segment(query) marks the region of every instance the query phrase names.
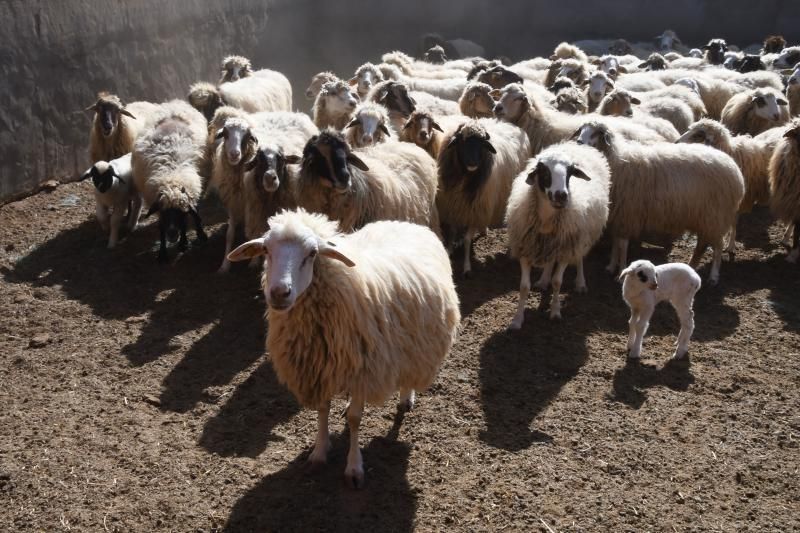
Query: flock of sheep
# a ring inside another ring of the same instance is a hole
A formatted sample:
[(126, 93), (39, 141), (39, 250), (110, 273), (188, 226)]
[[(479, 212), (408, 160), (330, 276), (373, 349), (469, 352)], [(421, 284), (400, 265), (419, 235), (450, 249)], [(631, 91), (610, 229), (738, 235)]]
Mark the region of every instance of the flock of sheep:
[[(262, 284), (268, 305), (268, 350), (279, 378), (305, 406), (319, 409), (318, 435), (309, 461), (324, 464), (330, 446), (328, 421), (331, 398), (349, 395), (347, 415), (351, 438), (345, 476), (356, 487), (363, 485), (364, 472), (357, 432), (365, 403), (381, 403), (399, 388), (402, 410), (413, 407), (415, 391), (430, 385), (455, 338), (461, 317), (449, 253), (463, 242), (463, 275), (470, 274), (471, 243), (489, 227), (506, 225), (510, 254), (519, 260), (522, 274), (518, 308), (509, 327), (522, 328), (532, 266), (543, 269), (536, 288), (552, 287), (550, 318), (561, 318), (559, 292), (567, 265), (577, 267), (576, 292), (587, 291), (582, 261), (606, 231), (613, 240), (607, 271), (620, 275), (623, 297), (631, 308), (629, 358), (640, 358), (642, 341), (656, 303), (670, 301), (682, 324), (674, 357), (684, 357), (694, 327), (692, 301), (702, 282), (695, 271), (709, 245), (714, 250), (708, 283), (718, 283), (723, 252), (734, 255), (737, 215), (757, 205), (770, 205), (776, 217), (787, 223), (788, 261), (800, 257), (800, 121), (790, 119), (800, 113), (800, 47), (786, 47), (782, 38), (770, 36), (759, 54), (732, 53), (721, 38), (681, 55), (677, 36), (667, 30), (660, 38), (662, 52), (640, 57), (622, 40), (591, 56), (576, 44), (561, 43), (551, 56), (509, 64), (477, 57), (448, 60), (442, 46), (433, 46), (420, 61), (400, 52), (384, 53), (381, 64), (363, 63), (349, 79), (325, 71), (314, 76), (305, 94), (314, 100), (312, 115), (291, 111), (292, 87), (282, 73), (255, 69), (240, 55), (224, 58), (219, 83), (195, 83), (186, 101), (122, 103), (118, 96), (101, 93), (91, 109), (90, 153), (94, 163), (84, 176), (94, 181), (99, 223), (110, 232), (108, 247), (116, 246), (124, 219), (129, 232), (137, 226), (143, 205), (160, 219), (159, 261), (168, 261), (167, 241), (186, 249), (189, 218), (200, 241), (206, 239), (197, 205), (207, 190), (214, 190), (229, 213), (221, 272), (227, 272), (232, 261), (248, 260), (256, 267), (265, 258)], [(627, 261), (629, 240), (667, 243), (687, 232), (697, 235), (697, 246), (689, 265)], [(248, 241), (234, 249), (238, 227), (243, 229)]]

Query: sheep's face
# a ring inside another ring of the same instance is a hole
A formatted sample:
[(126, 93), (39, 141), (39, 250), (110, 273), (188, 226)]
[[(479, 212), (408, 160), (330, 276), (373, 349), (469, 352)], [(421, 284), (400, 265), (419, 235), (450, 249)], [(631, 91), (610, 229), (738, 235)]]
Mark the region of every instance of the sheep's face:
[(254, 158), (245, 167), (246, 171), (252, 173), (254, 181), (259, 190), (268, 193), (274, 193), (286, 179), (287, 173), (287, 165), (299, 163), (301, 158), (295, 155), (284, 155), (282, 151), (278, 148), (268, 147), (263, 147), (258, 149)]
[(86, 109), (86, 111), (95, 111), (95, 123), (99, 125), (103, 136), (108, 137), (112, 135), (118, 126), (120, 115), (125, 115), (135, 119), (136, 117), (124, 108), (123, 104), (114, 95), (110, 99), (102, 98), (98, 99), (96, 103)]
[(95, 187), (99, 193), (106, 193), (114, 184), (115, 178), (119, 178), (116, 173), (113, 166), (105, 161), (98, 161), (85, 173), (81, 176), (81, 181), (91, 178)]
[(368, 64), (363, 67), (358, 69), (355, 76), (349, 80), (349, 84), (356, 87), (359, 96), (362, 100), (376, 83), (383, 81), (383, 76), (375, 67), (370, 64)]
[(325, 83), (338, 81), (338, 79), (332, 72), (321, 72), (316, 74), (312, 77), (311, 82), (305, 92), (306, 99), (315, 99), (321, 90), (322, 87)]
[(368, 171), (367, 165), (351, 152), (349, 147), (340, 134), (336, 134), (329, 132), (325, 132), (311, 138), (304, 149), (302, 165), (304, 172), (309, 172), (318, 178), (323, 186), (334, 188), (338, 192), (344, 192), (351, 186), (351, 175), (348, 165), (352, 165), (361, 170)]
[(501, 91), (492, 91), (492, 97), (499, 97), (493, 109), (496, 118), (512, 123), (516, 123), (520, 118), (530, 107), (530, 100), (520, 85), (513, 85)]
[(762, 93), (756, 92), (753, 96), (751, 100), (755, 115), (765, 120), (774, 122), (779, 121), (782, 115), (780, 107), (788, 105), (787, 101), (781, 97), (777, 97), (774, 93)]
[(700, 88), (698, 83), (696, 80), (689, 78), (681, 78), (675, 82), (675, 85), (680, 85), (688, 88), (694, 92), (698, 95), (700, 95)]
[(614, 91), (606, 96), (601, 104), (601, 114), (606, 115), (631, 117), (634, 115), (632, 106), (640, 104), (640, 100), (626, 91)]
[(604, 72), (613, 79), (616, 79), (619, 73), (627, 71), (622, 67), (621, 67), (617, 58), (613, 56), (604, 56), (599, 59), (597, 64), (599, 69)]
[(633, 262), (625, 269), (621, 273), (619, 277), (619, 281), (624, 281), (626, 286), (630, 287), (632, 283), (639, 285), (643, 289), (658, 290), (658, 279), (655, 266), (650, 261), (644, 260), (638, 260)]
[(559, 209), (565, 208), (569, 201), (569, 183), (571, 176), (586, 180), (590, 179), (583, 170), (575, 165), (556, 160), (548, 161), (538, 161), (529, 172), (526, 179), (526, 183), (532, 186), (537, 186), (542, 193), (546, 196), (552, 207)]
[(788, 129), (784, 132), (783, 137), (789, 140), (794, 142), (796, 146), (796, 149), (800, 148), (800, 123), (795, 122), (793, 126)]
[(523, 78), (517, 74), (501, 65), (498, 65), (477, 75), (477, 81), (485, 83), (496, 89), (502, 88), (511, 83), (523, 84)]
[(496, 154), (495, 149), (491, 143), (489, 134), (484, 131), (479, 131), (475, 129), (465, 129), (462, 125), (451, 138), (446, 148), (448, 150), (455, 150), (457, 158), (467, 173), (474, 173), (491, 160), (490, 154)]
[(405, 117), (409, 116), (416, 108), (416, 101), (409, 95), (407, 87), (403, 83), (389, 82), (375, 95), (374, 101), (381, 104), (391, 112), (395, 112)]
[(608, 92), (614, 89), (614, 84), (606, 75), (599, 73), (595, 73), (588, 81), (588, 88), (587, 92), (590, 102), (595, 103), (599, 103)]
[(341, 81), (334, 83), (328, 83), (324, 85), (319, 95), (323, 100), (322, 105), (334, 115), (346, 115), (351, 113), (356, 107), (360, 100), (358, 96), (350, 90), (349, 86)]
[(241, 163), (245, 154), (252, 154), (258, 145), (258, 140), (252, 132), (247, 122), (241, 119), (235, 118), (230, 118), (225, 121), (224, 127), (217, 131), (215, 138), (223, 141), (223, 150), (229, 164), (235, 166)]
[(585, 145), (590, 146), (604, 152), (611, 146), (613, 141), (611, 133), (604, 125), (595, 123), (589, 123), (583, 125), (573, 134), (572, 139), (576, 141), (578, 145)]
[(555, 100), (555, 106), (558, 111), (570, 114), (584, 114), (587, 110), (587, 105), (582, 95), (574, 90), (570, 90), (559, 93)]
[(639, 64), (638, 67), (646, 71), (652, 71), (663, 70), (667, 69), (668, 65), (667, 61), (662, 55), (658, 54), (651, 54), (646, 61)]
[(428, 146), (434, 135), (433, 129), (442, 132), (441, 128), (428, 113), (418, 113), (413, 114), (405, 124), (403, 129), (405, 137), (412, 140), (416, 145), (424, 148)]
[(354, 129), (354, 134), (352, 138), (354, 147), (359, 148), (370, 146), (386, 141), (391, 135), (386, 125), (384, 117), (377, 113), (367, 112), (360, 112), (347, 124), (346, 129)]
[(736, 70), (741, 73), (753, 72), (766, 69), (766, 67), (761, 59), (761, 55), (745, 55), (739, 62)]
[(423, 57), (425, 61), (434, 64), (444, 64), (447, 60), (447, 58), (444, 50), (441, 46), (437, 45), (427, 50)]
[[(483, 84), (482, 85), (469, 87), (465, 90), (465, 94), (461, 97), (466, 100), (466, 108), (469, 112), (469, 116), (474, 118), (481, 117), (487, 118), (493, 116), (494, 100), (490, 95), (491, 87), (487, 85)], [(462, 107), (462, 112), (464, 111)]]
[(663, 52), (668, 52), (672, 50), (675, 44), (682, 44), (680, 40), (677, 36), (674, 31), (670, 30), (666, 30), (660, 35), (655, 38), (655, 43), (658, 49)]
[(787, 69), (793, 67), (800, 62), (800, 46), (794, 46), (794, 47), (783, 49), (776, 60), (772, 63), (775, 68)]
[(247, 77), (252, 75), (252, 70), (250, 62), (248, 59), (240, 56), (229, 56), (223, 60), (220, 84), (227, 82), (237, 81), (242, 78)]
[(723, 64), (725, 60), (725, 53), (728, 49), (725, 39), (711, 39), (708, 44), (703, 46), (708, 62), (712, 64), (719, 65)]

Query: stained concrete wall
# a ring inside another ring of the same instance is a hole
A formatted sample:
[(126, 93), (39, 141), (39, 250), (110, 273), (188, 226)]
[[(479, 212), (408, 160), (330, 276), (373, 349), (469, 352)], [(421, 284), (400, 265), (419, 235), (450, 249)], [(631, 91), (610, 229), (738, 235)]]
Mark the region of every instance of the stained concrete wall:
[(435, 31), (449, 37), (463, 37), (482, 43), (490, 53), (507, 55), (514, 59), (546, 54), (561, 40), (624, 37), (632, 41), (649, 40), (665, 28), (675, 29), (687, 44), (698, 44), (716, 35), (743, 46), (760, 40), (768, 33), (783, 33), (789, 41), (800, 42), (800, 3), (796, 0), (607, 0), (603, 2), (520, 0), (408, 0), (338, 0), (332, 3), (319, 0), (73, 0), (11, 0), (0, 3), (0, 178), (0, 202), (47, 179), (73, 177), (88, 164), (86, 151), (89, 117), (81, 110), (92, 102), (98, 89), (117, 92), (126, 101), (141, 99), (157, 101), (184, 96), (189, 84), (200, 79), (216, 81), (218, 60), (227, 53), (240, 53), (251, 57), (255, 65), (279, 69), (287, 74), (294, 88), (296, 106), (305, 111), (311, 107), (302, 94), (312, 73), (329, 69), (346, 76), (365, 60), (377, 61), (382, 52), (398, 48), (416, 54), (420, 34)]

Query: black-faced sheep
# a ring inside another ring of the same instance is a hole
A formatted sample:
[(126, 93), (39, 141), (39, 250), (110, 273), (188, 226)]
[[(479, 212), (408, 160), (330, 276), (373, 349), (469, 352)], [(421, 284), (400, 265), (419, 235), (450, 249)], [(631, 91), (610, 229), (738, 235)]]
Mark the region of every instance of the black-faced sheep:
[(265, 317), (269, 324), (266, 346), (279, 381), (287, 386), (302, 405), (318, 410), (318, 432), (309, 463), (325, 464), (330, 446), (328, 423), (331, 399), (344, 394), (351, 398), (347, 411), (350, 441), (345, 478), (355, 489), (364, 485), (364, 469), (359, 444), (359, 427), (365, 403), (380, 405), (399, 389), (401, 411), (413, 408), (415, 391), (429, 388), (456, 337), (460, 321), (459, 300), (453, 283), (450, 259), (435, 234), (420, 225), (386, 221), (373, 223), (350, 235), (341, 235), (335, 221), (300, 210), (281, 213), (269, 219), (270, 230), (265, 236), (242, 245), (231, 254), (232, 261), (268, 256), (261, 285), (269, 306)]
[(148, 126), (159, 109), (158, 105), (142, 101), (124, 105), (118, 96), (103, 92), (98, 95), (97, 101), (85, 110), (94, 112), (89, 141), (89, 154), (92, 162), (114, 160), (132, 151), (136, 139), (140, 132)]
[(189, 245), (186, 236), (188, 214), (193, 220), (198, 239), (206, 240), (197, 207), (203, 188), (203, 181), (198, 172), (207, 135), (207, 123), (203, 115), (186, 103), (176, 100), (161, 105), (162, 109), (155, 119), (152, 127), (141, 135), (135, 144), (132, 157), (134, 182), (149, 207), (147, 216), (159, 213), (160, 248), (158, 254), (159, 262), (167, 262), (166, 241), (174, 242), (180, 234), (179, 248), (182, 252)]
[(510, 329), (519, 329), (523, 324), (525, 306), (530, 288), (530, 272), (532, 266), (543, 267), (542, 278), (537, 285), (543, 289), (551, 282), (553, 291), (550, 309), (550, 319), (560, 318), (559, 294), (564, 272), (568, 264), (576, 264), (578, 272), (576, 287), (577, 292), (586, 292), (586, 284), (583, 271), (583, 259), (602, 234), (608, 215), (610, 172), (604, 156), (592, 148), (571, 143), (564, 143), (549, 147), (529, 162), (526, 169), (515, 178), (505, 217), (511, 256), (519, 260), (521, 269), (520, 293), (517, 311), (510, 325)]
[(723, 39), (711, 39), (708, 43), (701, 48), (705, 51), (705, 58), (710, 65), (722, 65), (725, 60), (725, 54), (728, 50), (727, 42)]
[(530, 145), (524, 132), (514, 126), (491, 119), (478, 119), (462, 124), (444, 139), (438, 156), (438, 170), (440, 190), (436, 200), (442, 223), (456, 229), (465, 229), (463, 271), (465, 276), (469, 276), (471, 269), (470, 255), (472, 239), (478, 231), (502, 223), (513, 180), (524, 167), (530, 154)]
[(615, 241), (608, 270), (612, 273), (626, 265), (628, 239), (637, 239), (646, 234), (665, 235), (676, 237), (688, 231), (698, 235), (697, 245), (690, 264), (695, 268), (709, 244), (713, 246), (714, 254), (709, 280), (716, 285), (719, 277), (724, 238), (735, 222), (738, 208), (744, 193), (744, 180), (736, 162), (728, 155), (707, 146), (660, 143), (645, 145), (622, 140), (606, 125), (596, 122), (587, 122), (576, 131), (574, 137), (580, 143), (595, 147), (606, 156), (612, 173), (611, 209), (607, 226)]
[(232, 55), (224, 58), (221, 63), (221, 77), (219, 84), (238, 80), (245, 77), (252, 76), (253, 72), (251, 63), (249, 59), (245, 57), (236, 55)]

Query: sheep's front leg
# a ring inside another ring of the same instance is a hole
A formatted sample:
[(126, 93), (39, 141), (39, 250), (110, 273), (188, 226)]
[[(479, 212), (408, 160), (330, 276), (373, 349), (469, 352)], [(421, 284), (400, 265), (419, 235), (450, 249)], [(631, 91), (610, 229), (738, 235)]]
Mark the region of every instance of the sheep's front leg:
[(690, 303), (687, 305), (674, 306), (679, 318), (681, 326), (677, 341), (677, 346), (673, 356), (674, 359), (682, 359), (688, 354), (688, 344), (694, 329), (694, 314)]
[(709, 284), (713, 286), (717, 285), (719, 280), (719, 274), (722, 260), (723, 246), (723, 238), (718, 238), (713, 244), (713, 255), (712, 266), (709, 278)]
[(357, 489), (363, 487), (364, 483), (364, 472), (362, 455), (359, 446), (359, 428), (363, 412), (364, 405), (364, 401), (356, 398), (352, 398), (347, 413), (347, 419), (350, 436), (350, 442), (345, 473), (346, 480), (350, 486)]
[(96, 217), (103, 231), (108, 231), (109, 227), (109, 215), (108, 208), (104, 205), (97, 203), (96, 206)]
[(318, 410), (318, 428), (314, 447), (308, 459), (308, 462), (312, 468), (327, 463), (327, 455), (331, 447), (329, 432), (329, 422), (330, 402), (326, 402), (324, 406)]
[(531, 261), (525, 258), (520, 258), (521, 277), (520, 284), (518, 305), (516, 313), (508, 329), (517, 330), (521, 328), (524, 320), (524, 312), (530, 289), (530, 283)]
[(645, 335), (649, 325), (649, 321), (653, 312), (653, 306), (649, 305), (643, 309), (640, 308), (635, 326), (635, 336), (632, 349), (630, 351), (629, 358), (634, 359), (638, 359), (641, 357), (641, 353), (644, 335)]
[(738, 214), (729, 233), (729, 238), (728, 243), (724, 251), (730, 256), (731, 260), (735, 254), (736, 248), (736, 236), (737, 232)]
[(182, 216), (179, 221), (179, 225), (180, 237), (178, 247), (181, 252), (185, 252), (188, 248), (188, 241), (186, 233), (187, 231), (187, 224), (186, 217)]
[(231, 263), (228, 259), (228, 255), (231, 251), (235, 237), (236, 224), (232, 216), (229, 216), (227, 228), (226, 232), (225, 251), (222, 263), (218, 270), (218, 273), (226, 273), (230, 270)]
[(202, 222), (199, 213), (195, 210), (191, 210), (190, 214), (192, 217), (195, 228), (197, 239), (198, 241), (203, 242), (207, 241), (208, 238), (206, 234), (203, 229)]
[(622, 269), (626, 265), (621, 265), (619, 262), (619, 244), (622, 239), (614, 238), (613, 237), (611, 247), (611, 252), (609, 264), (606, 267), (606, 271), (612, 274), (616, 272), (618, 263)]
[(107, 247), (109, 249), (113, 249), (116, 245), (119, 239), (119, 231), (122, 220), (124, 216), (123, 214), (123, 210), (120, 206), (116, 206), (111, 216), (110, 223), (110, 235)]
[(629, 239), (618, 239), (618, 260), (619, 260), (617, 273), (622, 271), (628, 264), (627, 260), (627, 256), (629, 244)]
[(553, 291), (550, 308), (550, 319), (561, 319), (559, 294), (561, 285), (562, 284), (564, 272), (568, 264), (560, 262), (555, 265), (552, 281), (552, 289)]
[(584, 269), (584, 262), (582, 257), (576, 264), (577, 274), (576, 273), (575, 293), (587, 293), (588, 289), (585, 278)]
[(411, 411), (413, 409), (415, 402), (415, 393), (414, 389), (410, 389), (400, 388), (400, 397), (398, 405), (398, 411), (401, 412)]
[(542, 291), (546, 291), (551, 282), (552, 273), (555, 265), (555, 261), (551, 261), (544, 266), (541, 274), (538, 280), (535, 282), (534, 287)]
[(707, 247), (708, 247), (708, 243), (702, 240), (698, 237), (695, 249), (689, 263), (689, 266), (696, 270), (704, 254)]
[(639, 319), (639, 314), (637, 310), (631, 307), (631, 315), (629, 321), (629, 335), (627, 345), (627, 351), (630, 358), (630, 354), (634, 346), (636, 338), (636, 325)]
[(464, 238), (464, 250), (463, 273), (464, 277), (466, 278), (470, 277), (471, 273), (471, 247), (475, 232), (475, 228), (467, 228)]

